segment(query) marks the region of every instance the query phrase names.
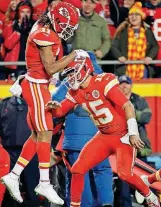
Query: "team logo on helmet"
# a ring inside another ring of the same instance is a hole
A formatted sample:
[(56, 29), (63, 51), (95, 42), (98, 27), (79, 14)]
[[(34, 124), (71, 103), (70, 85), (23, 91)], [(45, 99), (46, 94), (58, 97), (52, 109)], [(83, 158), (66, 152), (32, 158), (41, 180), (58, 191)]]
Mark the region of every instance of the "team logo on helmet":
[(61, 7), (59, 10), (59, 13), (63, 16), (69, 19), (70, 18), (68, 10), (65, 8)]
[(92, 96), (95, 98), (99, 98), (100, 94), (98, 90), (93, 90), (92, 92)]

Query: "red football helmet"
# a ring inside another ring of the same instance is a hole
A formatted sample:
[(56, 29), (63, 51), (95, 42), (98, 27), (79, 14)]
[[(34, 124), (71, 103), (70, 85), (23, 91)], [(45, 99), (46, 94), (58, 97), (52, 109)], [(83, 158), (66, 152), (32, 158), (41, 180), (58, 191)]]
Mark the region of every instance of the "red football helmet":
[(68, 64), (62, 73), (62, 75), (67, 75), (67, 81), (69, 85), (70, 88), (74, 90), (77, 90), (80, 86), (86, 79), (88, 76), (94, 72), (94, 68), (91, 59), (87, 57), (82, 57), (80, 58), (75, 58), (75, 60)]
[(65, 41), (70, 38), (70, 37), (74, 35), (74, 29), (75, 31), (78, 27), (79, 17), (79, 10), (72, 5), (68, 3), (64, 2), (60, 2), (56, 4), (55, 4), (51, 10), (52, 11), (48, 12), (48, 16), (53, 26), (55, 31), (59, 36), (61, 38), (65, 40)]

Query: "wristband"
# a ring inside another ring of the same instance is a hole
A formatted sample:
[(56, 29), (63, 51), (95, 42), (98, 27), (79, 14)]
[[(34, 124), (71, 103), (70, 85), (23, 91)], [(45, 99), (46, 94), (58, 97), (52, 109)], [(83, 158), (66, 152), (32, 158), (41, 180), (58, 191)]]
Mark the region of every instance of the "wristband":
[(138, 131), (138, 126), (135, 118), (130, 118), (130, 120), (129, 118), (127, 122), (128, 128), (128, 132), (129, 136), (134, 135), (138, 135), (139, 134)]

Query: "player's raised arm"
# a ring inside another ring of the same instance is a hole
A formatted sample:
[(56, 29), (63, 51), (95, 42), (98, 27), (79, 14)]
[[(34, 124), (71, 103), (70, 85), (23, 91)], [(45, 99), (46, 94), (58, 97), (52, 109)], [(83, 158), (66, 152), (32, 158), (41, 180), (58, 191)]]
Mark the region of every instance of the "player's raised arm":
[(65, 66), (66, 66), (76, 57), (77, 53), (75, 51), (71, 52), (68, 56), (64, 57), (58, 61), (55, 61), (53, 57), (52, 46), (49, 46), (45, 47), (39, 47), (40, 54), (41, 58), (42, 61), (46, 71), (49, 75), (53, 75), (53, 74), (63, 70)]

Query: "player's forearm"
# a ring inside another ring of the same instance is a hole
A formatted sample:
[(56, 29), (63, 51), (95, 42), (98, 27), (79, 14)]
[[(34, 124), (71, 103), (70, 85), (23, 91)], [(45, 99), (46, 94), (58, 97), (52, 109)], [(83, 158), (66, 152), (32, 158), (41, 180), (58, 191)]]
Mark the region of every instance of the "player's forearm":
[(52, 110), (53, 117), (58, 118), (63, 117), (65, 115), (63, 111), (62, 107), (58, 107), (58, 108)]
[(54, 56), (53, 58), (52, 46), (47, 46), (49, 47), (39, 47), (39, 48), (41, 59), (46, 71), (50, 76), (58, 72), (63, 70), (76, 56), (77, 55), (75, 51), (72, 52), (67, 56), (58, 61), (55, 61)]
[(134, 107), (132, 103), (129, 101), (125, 103), (123, 107), (124, 108), (127, 120), (128, 130), (129, 135), (137, 135), (138, 133), (138, 128), (136, 120)]
[(68, 56), (64, 57), (61, 59), (57, 61), (53, 62), (51, 67), (50, 72), (52, 74), (62, 71), (73, 59), (74, 61), (74, 59), (76, 56), (76, 52), (74, 51), (72, 51)]
[(135, 115), (135, 110), (133, 104), (132, 105), (131, 101), (127, 101), (124, 105), (123, 108), (124, 108), (127, 120), (131, 118), (136, 118)]
[(64, 99), (60, 104), (60, 106), (55, 109), (53, 109), (53, 117), (57, 117), (57, 118), (65, 116), (70, 110), (74, 108), (75, 104), (68, 100), (69, 99)]

